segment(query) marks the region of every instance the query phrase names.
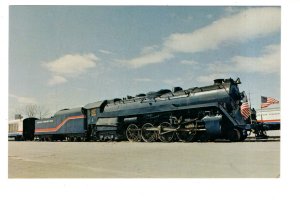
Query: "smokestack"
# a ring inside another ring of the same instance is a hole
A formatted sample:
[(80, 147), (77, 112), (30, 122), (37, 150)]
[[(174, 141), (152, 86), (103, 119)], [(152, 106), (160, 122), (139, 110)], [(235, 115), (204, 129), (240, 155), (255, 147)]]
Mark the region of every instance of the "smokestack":
[(224, 79), (215, 79), (214, 81), (214, 85), (219, 85), (223, 83), (224, 81)]

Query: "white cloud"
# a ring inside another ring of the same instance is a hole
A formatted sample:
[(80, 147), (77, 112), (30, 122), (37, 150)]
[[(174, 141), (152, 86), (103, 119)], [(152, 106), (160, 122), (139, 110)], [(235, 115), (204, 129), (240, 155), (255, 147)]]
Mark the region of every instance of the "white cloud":
[(280, 71), (280, 45), (271, 45), (266, 47), (265, 47), (263, 55), (256, 57), (235, 56), (231, 59), (231, 63), (232, 63), (236, 70), (243, 71), (253, 72), (268, 73), (279, 73)]
[(158, 50), (159, 48), (159, 46), (157, 45), (151, 45), (153, 46), (149, 46), (145, 47), (142, 49), (140, 54), (142, 55), (147, 54), (153, 53), (154, 52)]
[(45, 64), (48, 70), (56, 74), (58, 74), (70, 76), (76, 76), (86, 71), (87, 69), (92, 68), (96, 66), (96, 61), (99, 59), (93, 54), (87, 54), (83, 55), (77, 54), (70, 55), (72, 54), (68, 54), (63, 56), (56, 60), (46, 63)]
[(130, 60), (126, 60), (120, 61), (124, 64), (128, 65), (133, 68), (139, 68), (149, 64), (159, 63), (163, 62), (163, 61), (171, 58), (174, 57), (170, 52), (166, 51), (156, 51), (158, 52), (153, 52), (149, 54), (142, 55), (138, 57), (134, 58)]
[(89, 69), (96, 67), (96, 63), (99, 59), (93, 54), (82, 54), (84, 55), (76, 54), (67, 54), (55, 60), (50, 62), (44, 63), (44, 65), (49, 71), (53, 73), (53, 77), (49, 80), (48, 84), (51, 85), (59, 84), (67, 82), (67, 76), (68, 78), (72, 77), (76, 77), (84, 73)]
[(165, 47), (169, 49), (174, 52), (180, 52), (191, 53), (204, 51), (208, 50), (217, 49), (223, 42), (227, 41), (236, 42), (236, 41), (241, 42), (254, 38), (264, 36), (269, 34), (280, 30), (280, 8), (252, 8), (240, 12), (240, 13), (227, 17), (218, 20), (207, 26), (203, 28), (198, 29), (191, 33), (185, 33), (181, 34), (177, 33), (171, 35), (164, 43)]
[(101, 49), (100, 48), (99, 52), (105, 54), (111, 54), (113, 53), (107, 50)]
[(262, 50), (262, 55), (255, 57), (239, 56), (235, 56), (230, 59), (230, 60), (222, 62), (216, 62), (209, 64), (209, 68), (210, 72), (214, 72), (216, 71), (224, 73), (227, 72), (232, 72), (232, 71), (236, 72), (240, 71), (247, 72), (254, 72), (267, 74), (268, 73), (279, 73), (280, 71), (280, 45), (276, 44), (277, 45), (271, 45), (264, 47), (263, 52)]
[(142, 54), (132, 59), (123, 62), (133, 68), (142, 67), (151, 64), (160, 63), (175, 56), (174, 53), (188, 53), (205, 52), (203, 51), (218, 49), (223, 44), (230, 42), (244, 42), (251, 39), (265, 36), (280, 31), (280, 7), (265, 7), (263, 8), (253, 8), (244, 10), (236, 14), (222, 18), (205, 27), (196, 30), (190, 33), (175, 33), (170, 35), (163, 43), (160, 50), (153, 51), (147, 54)]
[(267, 74), (276, 73), (280, 73), (280, 44), (267, 45), (269, 46), (264, 47), (260, 56), (253, 57), (241, 56), (235, 56), (228, 60), (223, 62), (215, 62), (208, 65), (208, 73), (197, 77), (196, 79), (199, 83), (204, 84), (212, 84), (212, 80), (227, 77), (231, 77), (237, 73), (242, 72), (254, 73)]
[(67, 82), (67, 79), (61, 76), (53, 75), (55, 76), (51, 76), (53, 77), (48, 81), (48, 85), (53, 86), (54, 85), (61, 84)]
[(15, 94), (9, 94), (9, 97), (11, 97), (17, 100), (18, 103), (23, 104), (36, 104), (37, 102), (37, 100), (35, 98), (23, 96), (13, 95)]
[(200, 64), (196, 61), (192, 60), (183, 60), (179, 63), (186, 65), (195, 65)]
[(217, 79), (221, 79), (219, 78), (223, 79), (225, 77), (229, 77), (231, 76), (227, 73), (210, 73), (212, 74), (199, 76), (196, 79), (199, 83), (205, 85), (205, 84), (209, 85), (213, 84), (213, 80)]

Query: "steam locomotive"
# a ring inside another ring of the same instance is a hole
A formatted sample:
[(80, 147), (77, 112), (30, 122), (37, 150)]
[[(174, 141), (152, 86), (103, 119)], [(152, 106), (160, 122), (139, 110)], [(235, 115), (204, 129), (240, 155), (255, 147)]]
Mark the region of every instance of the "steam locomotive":
[(203, 87), (195, 87), (184, 90), (179, 87), (175, 87), (172, 91), (167, 89), (163, 89), (156, 92), (149, 92), (146, 94), (139, 94), (134, 97), (130, 96), (109, 100), (99, 101), (87, 104), (83, 107), (61, 110), (55, 113), (53, 117), (45, 119), (29, 120), (34, 122), (34, 129), (29, 134), (26, 129), (26, 135), (22, 135), (26, 141), (33, 139), (41, 141), (63, 140), (72, 141), (97, 141), (128, 140), (132, 142), (151, 142), (160, 141), (165, 142), (180, 141), (184, 142), (199, 141), (213, 141), (216, 139), (227, 139), (234, 142), (245, 140), (250, 130), (253, 130), (253, 124), (248, 123), (241, 114), (240, 107), (245, 94), (239, 91), (238, 85), (241, 84), (240, 79), (235, 80), (231, 79), (218, 79), (214, 80), (214, 84)]

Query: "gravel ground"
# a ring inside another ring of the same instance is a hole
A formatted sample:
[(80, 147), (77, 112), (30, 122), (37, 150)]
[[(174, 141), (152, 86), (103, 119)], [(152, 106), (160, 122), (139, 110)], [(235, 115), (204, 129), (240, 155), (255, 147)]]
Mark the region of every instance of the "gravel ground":
[(280, 176), (280, 141), (266, 142), (251, 142), (231, 143), (227, 142), (205, 143), (141, 143), (119, 142), (109, 142), (105, 143), (97, 142), (83, 142), (79, 143), (63, 142), (19, 142), (9, 141), (8, 170), (8, 177), (11, 178), (244, 178), (248, 177), (267, 178), (267, 177), (276, 178)]

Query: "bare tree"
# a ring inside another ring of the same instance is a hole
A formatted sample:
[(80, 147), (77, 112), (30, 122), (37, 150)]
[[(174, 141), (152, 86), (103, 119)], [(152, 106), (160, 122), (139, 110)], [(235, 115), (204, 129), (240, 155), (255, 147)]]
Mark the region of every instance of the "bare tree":
[(24, 109), (25, 115), (27, 115), (29, 117), (36, 117), (38, 111), (37, 108), (38, 106), (35, 104), (29, 104), (25, 106), (25, 111)]
[(46, 117), (50, 114), (50, 111), (43, 106), (34, 104), (29, 104), (25, 106), (24, 113), (26, 115), (29, 117), (35, 117), (40, 119)]
[(40, 119), (47, 117), (51, 114), (49, 110), (44, 106), (39, 105), (38, 107), (37, 105), (37, 117)]

